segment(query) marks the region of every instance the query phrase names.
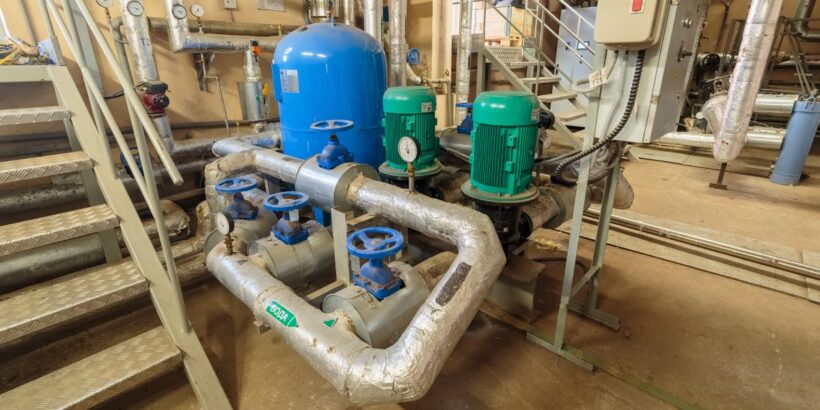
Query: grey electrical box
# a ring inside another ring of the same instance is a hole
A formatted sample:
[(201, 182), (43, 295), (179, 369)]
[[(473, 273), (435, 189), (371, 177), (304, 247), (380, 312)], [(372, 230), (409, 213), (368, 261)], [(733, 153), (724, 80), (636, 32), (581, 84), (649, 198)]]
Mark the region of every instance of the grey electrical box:
[[(627, 124), (615, 140), (636, 143), (648, 143), (669, 132), (675, 131), (686, 97), (689, 82), (696, 58), (697, 46), (710, 0), (677, 1), (670, 4), (659, 42), (646, 50), (645, 63), (633, 113)], [(602, 87), (600, 100), (590, 99), (590, 111), (595, 113), (594, 106), (598, 106), (596, 134), (597, 139), (605, 136), (618, 122), (624, 110), (629, 93), (638, 52), (620, 50), (613, 72)], [(614, 50), (606, 50), (607, 64), (617, 55)], [(598, 7), (598, 25), (601, 19), (603, 11)]]
[(238, 8), (237, 4), (237, 0), (224, 0), (224, 9), (231, 10), (237, 9)]

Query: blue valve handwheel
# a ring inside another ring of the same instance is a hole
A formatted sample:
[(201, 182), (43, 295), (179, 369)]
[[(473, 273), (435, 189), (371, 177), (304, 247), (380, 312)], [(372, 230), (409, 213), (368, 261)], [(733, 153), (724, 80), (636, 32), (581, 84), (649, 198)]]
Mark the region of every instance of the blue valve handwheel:
[(257, 187), (255, 179), (248, 177), (237, 177), (233, 178), (227, 178), (220, 181), (215, 184), (215, 188), (217, 192), (229, 194), (242, 192), (251, 190)]
[(276, 212), (284, 212), (302, 208), (308, 204), (309, 196), (305, 193), (294, 191), (286, 191), (277, 193), (267, 196), (263, 202), (265, 209)]
[(353, 121), (347, 120), (338, 119), (336, 120), (326, 120), (315, 122), (310, 125), (310, 130), (323, 131), (335, 131), (335, 132), (347, 130), (352, 129), (354, 125)]
[(419, 64), (421, 61), (421, 54), (418, 48), (412, 48), (407, 52), (406, 59), (407, 63), (414, 66)]
[(380, 259), (395, 255), (403, 248), (404, 243), (404, 239), (400, 232), (394, 229), (383, 227), (369, 227), (357, 231), (353, 233), (348, 237), (347, 246), (349, 253), (358, 258), (371, 259)]

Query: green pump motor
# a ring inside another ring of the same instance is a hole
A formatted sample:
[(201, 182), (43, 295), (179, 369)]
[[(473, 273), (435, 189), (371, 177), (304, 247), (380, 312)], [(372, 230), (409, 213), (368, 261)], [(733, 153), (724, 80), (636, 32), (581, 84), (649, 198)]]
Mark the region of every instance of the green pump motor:
[(463, 193), (474, 200), (476, 210), (488, 215), (494, 223), (502, 243), (511, 244), (519, 239), (518, 226), (520, 222), (521, 206), (536, 199), (538, 195), (537, 189), (531, 183), (538, 132), (538, 123), (540, 112), (540, 106), (533, 93), (518, 91), (491, 91), (482, 93), (475, 99), (473, 107), (472, 152), (470, 156), (471, 170), (471, 179), (462, 186)]
[(439, 152), (439, 141), (435, 134), (436, 120), (435, 116), (436, 104), (436, 96), (432, 88), (420, 86), (388, 88), (384, 95), (383, 100), (384, 120), (383, 118), (384, 134), (383, 143), (386, 153), (386, 161), (379, 168), (380, 173), (395, 181), (405, 181), (408, 177), (407, 163), (402, 160), (398, 150), (399, 139), (406, 136), (412, 137), (416, 143), (418, 150), (417, 159), (413, 162), (414, 174), (417, 179), (425, 179), (435, 175), (440, 172), (441, 166), (438, 160)]

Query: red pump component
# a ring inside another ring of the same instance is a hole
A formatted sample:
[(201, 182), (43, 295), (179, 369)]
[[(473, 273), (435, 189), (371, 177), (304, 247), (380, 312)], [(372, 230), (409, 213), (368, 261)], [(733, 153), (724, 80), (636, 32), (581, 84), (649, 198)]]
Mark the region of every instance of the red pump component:
[(162, 82), (149, 82), (142, 85), (142, 99), (148, 113), (153, 116), (158, 116), (165, 115), (165, 110), (170, 104), (170, 100), (166, 93), (168, 86)]

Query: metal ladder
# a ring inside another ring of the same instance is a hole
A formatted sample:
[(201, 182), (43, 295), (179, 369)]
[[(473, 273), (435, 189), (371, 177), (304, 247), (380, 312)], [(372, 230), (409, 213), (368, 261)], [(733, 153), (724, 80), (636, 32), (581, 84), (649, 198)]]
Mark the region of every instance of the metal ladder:
[[(517, 24), (491, 0), (484, 0), (484, 21), (488, 9), (493, 9), (522, 40), (522, 46), (491, 46), (483, 44), (478, 55), (477, 83), (477, 92), (483, 91), (487, 85), (489, 68), (496, 68), (511, 85), (520, 90), (533, 92), (538, 98), (542, 108), (553, 112), (556, 119), (554, 127), (560, 137), (574, 147), (579, 148), (585, 132), (583, 129), (574, 131), (568, 127), (567, 123), (587, 117), (586, 105), (578, 99), (578, 95), (570, 90), (568, 86), (573, 80), (570, 75), (541, 50), (547, 35), (555, 37), (559, 43), (572, 52), (581, 63), (592, 69), (593, 63), (589, 61), (570, 45), (548, 24), (550, 20), (554, 21), (579, 43), (584, 42), (579, 34), (582, 26), (593, 27), (595, 26), (563, 0), (559, 0), (569, 12), (575, 13), (577, 18), (577, 27), (571, 28), (537, 0), (525, 0), (520, 4), (525, 14), (521, 24)], [(554, 113), (551, 105), (558, 101), (568, 101), (571, 105), (572, 109)], [(587, 50), (594, 56), (595, 50)]]
[[(196, 334), (189, 323), (158, 196), (145, 135), (137, 131), (135, 137), (141, 156), (138, 165), (100, 90), (91, 84), (89, 71), (82, 59), (77, 58), (94, 111), (101, 118), (93, 118), (67, 68), (61, 65), (17, 66), (0, 67), (0, 85), (11, 83), (51, 82), (59, 106), (8, 110), (0, 110), (0, 126), (63, 120), (74, 152), (0, 162), (0, 183), (9, 183), (68, 173), (82, 172), (91, 203), (89, 207), (0, 226), (0, 257), (86, 235), (110, 232), (119, 227), (131, 258), (118, 260), (116, 255), (110, 255), (106, 264), (15, 292), (0, 299), (0, 349), (20, 343), (37, 334), (51, 331), (103, 311), (112, 306), (149, 293), (162, 325), (6, 392), (0, 395), (4, 408), (86, 408), (94, 406), (183, 365), (196, 397), (205, 408), (230, 408), (230, 404)], [(120, 68), (85, 4), (72, 0), (82, 14), (123, 87), (126, 99), (144, 129), (153, 148), (175, 183), (181, 183), (181, 177), (131, 84)], [(111, 131), (130, 169), (143, 169), (145, 173), (133, 172), (135, 180), (156, 222), (165, 258), (164, 266), (145, 230), (132, 201), (116, 170), (102, 119)], [(53, 0), (45, 0), (48, 10), (75, 57), (82, 54)], [(96, 204), (93, 197), (96, 186), (100, 195)]]

